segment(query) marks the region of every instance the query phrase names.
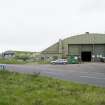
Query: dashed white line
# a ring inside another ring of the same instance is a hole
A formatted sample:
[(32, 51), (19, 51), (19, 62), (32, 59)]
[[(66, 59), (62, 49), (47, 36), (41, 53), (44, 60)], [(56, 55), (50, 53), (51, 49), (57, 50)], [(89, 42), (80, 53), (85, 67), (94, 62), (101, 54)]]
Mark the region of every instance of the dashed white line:
[(88, 78), (99, 79), (104, 79), (105, 81), (105, 78), (100, 78), (87, 76), (79, 76), (81, 77)]

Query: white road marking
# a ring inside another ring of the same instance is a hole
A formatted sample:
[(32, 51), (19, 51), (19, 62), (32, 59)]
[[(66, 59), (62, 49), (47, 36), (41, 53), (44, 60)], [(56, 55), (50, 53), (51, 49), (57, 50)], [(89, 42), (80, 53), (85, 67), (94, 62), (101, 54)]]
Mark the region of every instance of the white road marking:
[(79, 76), (81, 77), (88, 78), (99, 79), (104, 79), (105, 81), (105, 78), (100, 78), (87, 76)]
[(73, 72), (82, 73), (86, 73), (91, 75), (94, 74), (100, 74), (105, 75), (105, 73), (101, 73), (95, 72), (83, 72), (75, 71), (69, 70), (71, 71), (66, 70), (69, 72)]

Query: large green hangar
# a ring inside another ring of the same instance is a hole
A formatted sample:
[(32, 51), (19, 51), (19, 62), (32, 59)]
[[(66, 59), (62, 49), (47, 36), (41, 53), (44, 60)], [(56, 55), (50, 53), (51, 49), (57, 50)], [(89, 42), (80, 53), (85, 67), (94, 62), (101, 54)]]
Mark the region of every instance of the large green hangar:
[(97, 61), (100, 59), (98, 58), (105, 57), (105, 34), (101, 34), (93, 33), (86, 32), (85, 34), (78, 35), (70, 37), (67, 38), (63, 40), (59, 40), (59, 42), (58, 42), (41, 52), (41, 59), (46, 59), (44, 60), (51, 59), (64, 58), (68, 58), (70, 56), (75, 56), (81, 59), (81, 61), (89, 61), (87, 62), (91, 61), (89, 62), (93, 61)]

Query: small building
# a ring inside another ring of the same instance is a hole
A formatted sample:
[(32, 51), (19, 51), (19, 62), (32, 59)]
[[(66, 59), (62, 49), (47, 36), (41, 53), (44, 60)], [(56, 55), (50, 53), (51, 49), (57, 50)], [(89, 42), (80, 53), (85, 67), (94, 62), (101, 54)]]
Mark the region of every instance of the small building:
[(2, 53), (2, 57), (7, 59), (15, 57), (15, 52), (13, 51), (6, 51)]
[(105, 34), (92, 33), (86, 32), (86, 33), (70, 37), (67, 38), (63, 40), (60, 39), (58, 42), (49, 47), (43, 51), (41, 53), (41, 58), (46, 60), (50, 58), (51, 59), (66, 58), (68, 58), (70, 56), (76, 56), (81, 59), (81, 61), (85, 62), (86, 61), (90, 62), (93, 61), (99, 61), (99, 58), (104, 57), (105, 57)]

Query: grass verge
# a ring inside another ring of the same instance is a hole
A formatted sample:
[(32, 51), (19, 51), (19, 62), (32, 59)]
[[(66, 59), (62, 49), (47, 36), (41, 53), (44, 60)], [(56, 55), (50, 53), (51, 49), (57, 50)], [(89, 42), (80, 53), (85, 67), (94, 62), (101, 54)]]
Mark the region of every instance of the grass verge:
[(48, 77), (40, 76), (36, 74), (31, 75), (15, 73), (14, 72), (0, 71), (0, 105), (105, 105), (105, 88), (100, 88), (98, 87), (78, 84), (66, 81), (59, 80), (57, 79), (53, 79)]
[(0, 57), (0, 64), (23, 64), (27, 63), (23, 61), (19, 61), (15, 59), (1, 59)]

